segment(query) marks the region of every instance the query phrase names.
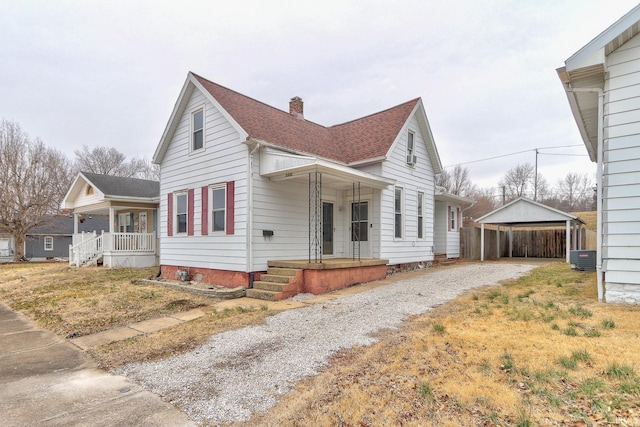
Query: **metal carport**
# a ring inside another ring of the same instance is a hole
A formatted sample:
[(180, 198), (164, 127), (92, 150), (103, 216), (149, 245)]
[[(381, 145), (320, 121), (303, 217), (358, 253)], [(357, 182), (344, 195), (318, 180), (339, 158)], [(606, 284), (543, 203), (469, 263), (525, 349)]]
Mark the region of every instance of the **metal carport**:
[[(524, 197), (520, 197), (476, 220), (481, 226), (481, 261), (484, 261), (484, 245), (485, 237), (484, 232), (485, 224), (493, 224), (497, 226), (497, 257), (500, 258), (500, 226), (509, 226), (509, 250), (510, 258), (513, 252), (512, 241), (512, 227), (554, 226), (566, 226), (566, 262), (570, 263), (570, 252), (572, 244), (577, 249), (581, 249), (582, 231), (584, 222), (578, 217)], [(573, 240), (571, 232), (573, 228)]]

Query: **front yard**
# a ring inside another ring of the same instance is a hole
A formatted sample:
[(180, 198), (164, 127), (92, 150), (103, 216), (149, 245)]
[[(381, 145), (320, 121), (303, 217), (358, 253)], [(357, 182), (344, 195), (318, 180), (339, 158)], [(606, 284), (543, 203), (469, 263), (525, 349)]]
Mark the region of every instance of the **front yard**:
[[(571, 271), (566, 264), (554, 263), (539, 268), (520, 280), (471, 292), (407, 322), (401, 329), (383, 332), (377, 345), (340, 352), (322, 374), (302, 381), (265, 414), (256, 414), (247, 425), (476, 425), (497, 426), (565, 425), (574, 426), (603, 425), (640, 425), (640, 341), (638, 337), (640, 307), (597, 303), (595, 274)], [(158, 269), (72, 269), (56, 264), (0, 265), (0, 299), (62, 337), (75, 337), (200, 306), (208, 315), (164, 331), (100, 347), (90, 353), (106, 368), (116, 367), (130, 361), (149, 360), (193, 348), (214, 333), (260, 322), (273, 313), (265, 307), (217, 310), (216, 301), (172, 289), (130, 284), (131, 279), (153, 276)]]

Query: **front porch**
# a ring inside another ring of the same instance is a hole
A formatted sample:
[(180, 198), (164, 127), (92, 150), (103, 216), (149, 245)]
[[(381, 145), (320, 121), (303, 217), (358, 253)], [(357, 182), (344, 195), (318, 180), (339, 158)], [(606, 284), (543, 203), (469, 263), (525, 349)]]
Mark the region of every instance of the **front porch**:
[(310, 262), (306, 260), (285, 260), (269, 261), (267, 274), (260, 274), (253, 283), (253, 287), (247, 290), (247, 297), (276, 301), (288, 298), (300, 293), (311, 293), (317, 295), (345, 288), (357, 284), (386, 278), (388, 260), (372, 259), (329, 258), (319, 262)]
[(147, 267), (157, 265), (157, 238), (155, 232), (150, 233), (106, 232), (99, 234), (89, 233), (73, 234), (73, 244), (69, 246), (69, 262), (70, 266), (96, 265), (100, 264), (111, 267)]

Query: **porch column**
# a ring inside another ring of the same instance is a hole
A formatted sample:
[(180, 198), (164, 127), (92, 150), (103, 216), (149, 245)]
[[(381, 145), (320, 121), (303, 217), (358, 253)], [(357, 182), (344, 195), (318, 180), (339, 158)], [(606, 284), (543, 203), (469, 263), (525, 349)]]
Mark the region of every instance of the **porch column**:
[(79, 220), (79, 216), (78, 214), (74, 212), (73, 214), (73, 218), (74, 232), (73, 230), (74, 235), (77, 234), (78, 234), (79, 225), (78, 224)]
[(115, 213), (115, 208), (113, 207), (109, 207), (109, 233), (114, 233)]
[(500, 259), (500, 225), (498, 224), (496, 228), (496, 237), (497, 241), (496, 248), (496, 259)]
[(484, 223), (482, 223), (481, 226), (481, 240), (480, 247), (481, 245), (480, 252), (481, 256), (480, 260), (483, 261), (484, 261), (484, 246), (485, 238), (484, 231), (485, 231), (484, 227)]
[(571, 220), (567, 220), (566, 223), (566, 262), (570, 264), (570, 250), (571, 242), (570, 244), (571, 234)]

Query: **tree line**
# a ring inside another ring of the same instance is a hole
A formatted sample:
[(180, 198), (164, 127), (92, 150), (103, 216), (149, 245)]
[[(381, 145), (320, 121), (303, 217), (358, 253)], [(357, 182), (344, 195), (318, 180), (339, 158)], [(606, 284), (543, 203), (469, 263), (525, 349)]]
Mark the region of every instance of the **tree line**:
[(89, 172), (126, 177), (159, 180), (159, 168), (144, 158), (127, 159), (125, 155), (114, 148), (100, 147), (90, 148), (86, 145), (74, 152), (75, 157), (72, 161), (63, 153), (47, 146), (38, 138), (31, 138), (17, 122), (3, 119), (0, 122), (0, 234), (9, 234), (13, 237), (15, 250), (14, 260), (18, 261), (23, 257), (25, 235), (34, 228), (43, 225), (47, 217), (60, 212), (60, 205), (74, 178), (80, 172)]
[(554, 208), (567, 212), (578, 212), (596, 210), (595, 187), (594, 179), (587, 173), (568, 172), (566, 176), (558, 180), (554, 185), (550, 185), (544, 176), (536, 172), (534, 167), (529, 163), (517, 165), (506, 171), (498, 183), (498, 187), (477, 187), (471, 180), (469, 169), (458, 165), (449, 170), (445, 169), (437, 178), (436, 184), (444, 188), (451, 194), (467, 197), (475, 201), (474, 205), (465, 210), (465, 216), (474, 219), (478, 218), (519, 197), (526, 197)]

